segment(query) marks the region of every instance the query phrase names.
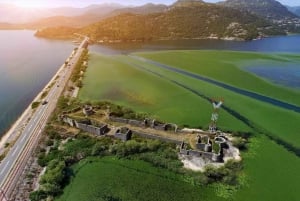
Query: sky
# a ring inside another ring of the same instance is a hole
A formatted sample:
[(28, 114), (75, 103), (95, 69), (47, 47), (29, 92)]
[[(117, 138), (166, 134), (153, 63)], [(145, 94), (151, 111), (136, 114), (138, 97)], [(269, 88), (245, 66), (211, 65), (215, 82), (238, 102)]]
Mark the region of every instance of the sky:
[[(83, 7), (87, 6), (91, 4), (114, 3), (119, 3), (125, 5), (140, 5), (145, 4), (150, 2), (155, 3), (160, 3), (169, 5), (173, 3), (177, 0), (125, 0), (127, 1), (121, 0), (0, 0), (0, 3), (12, 3), (19, 6), (28, 7), (59, 7), (64, 6), (79, 7)], [(277, 0), (281, 3), (285, 5), (296, 6), (300, 6), (300, 1), (298, 0)], [(218, 2), (220, 0), (205, 0), (203, 1), (214, 3), (214, 2)]]

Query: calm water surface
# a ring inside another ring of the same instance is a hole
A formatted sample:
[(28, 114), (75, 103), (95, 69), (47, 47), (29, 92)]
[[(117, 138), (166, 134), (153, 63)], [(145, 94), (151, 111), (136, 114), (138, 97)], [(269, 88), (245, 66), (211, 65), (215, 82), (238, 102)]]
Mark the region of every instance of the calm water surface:
[(0, 136), (16, 119), (30, 103), (33, 99), (49, 81), (64, 62), (74, 48), (72, 44), (68, 42), (40, 39), (33, 37), (34, 31), (21, 31), (0, 31), (0, 110)]
[(222, 50), (245, 51), (270, 52), (300, 53), (300, 35), (294, 35), (290, 36), (282, 36), (253, 41), (242, 42), (236, 41), (208, 40), (190, 40), (168, 41), (159, 41), (144, 43), (145, 44), (137, 43), (133, 44), (129, 43), (101, 45), (93, 45), (90, 49), (95, 52), (98, 52), (108, 54), (126, 54), (139, 51), (146, 51), (169, 50), (201, 50), (205, 49), (216, 50)]

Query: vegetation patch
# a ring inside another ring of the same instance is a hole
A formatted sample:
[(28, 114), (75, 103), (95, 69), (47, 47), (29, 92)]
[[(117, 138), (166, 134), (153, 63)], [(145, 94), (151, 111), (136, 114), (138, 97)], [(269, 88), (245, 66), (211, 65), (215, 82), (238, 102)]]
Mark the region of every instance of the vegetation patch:
[[(79, 93), (79, 99), (84, 102), (87, 101), (96, 102), (102, 100), (107, 100), (120, 105), (125, 106), (139, 112), (144, 112), (148, 113), (156, 119), (164, 119), (165, 121), (177, 123), (179, 125), (188, 125), (192, 127), (197, 127), (208, 128), (211, 113), (213, 109), (211, 103), (198, 97), (190, 92), (162, 78), (137, 68), (129, 62), (127, 58), (122, 58), (93, 54), (91, 55), (88, 68), (83, 81), (83, 87)], [(223, 110), (221, 110), (219, 125), (223, 130), (244, 131), (250, 131), (247, 126), (230, 115)], [(123, 91), (133, 94), (133, 96), (127, 96)]]
[(40, 104), (40, 102), (33, 102), (31, 106), (32, 109), (36, 109)]
[(95, 200), (100, 201), (112, 200), (133, 201), (138, 201), (142, 200), (147, 201), (157, 200), (159, 201), (172, 200), (176, 201), (191, 200), (210, 200), (209, 195), (215, 199), (215, 197), (211, 189), (199, 186), (195, 186), (185, 182), (183, 177), (175, 173), (151, 166), (147, 163), (137, 160), (126, 160), (113, 157), (106, 157), (101, 159), (93, 158), (89, 158), (72, 167), (72, 169), (75, 174), (71, 184), (65, 188), (63, 195), (56, 200), (59, 201)]

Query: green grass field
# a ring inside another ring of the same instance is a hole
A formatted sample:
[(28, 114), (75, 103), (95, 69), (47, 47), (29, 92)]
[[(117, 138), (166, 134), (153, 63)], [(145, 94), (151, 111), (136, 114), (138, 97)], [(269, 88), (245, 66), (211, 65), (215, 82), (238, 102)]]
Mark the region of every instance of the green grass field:
[[(209, 123), (212, 110), (212, 105), (207, 101), (169, 82), (169, 81), (152, 74), (136, 68), (130, 65), (112, 57), (100, 55), (92, 54), (88, 69), (85, 75), (83, 82), (84, 87), (80, 90), (79, 97), (82, 101), (93, 100), (108, 100), (123, 105), (127, 106), (137, 111), (145, 112), (149, 113), (157, 118), (182, 125), (186, 124), (192, 126), (200, 126), (207, 127)], [(242, 122), (238, 121), (224, 111), (221, 110), (220, 127), (226, 129), (231, 129), (232, 123), (236, 124), (233, 130), (242, 131), (249, 130)]]
[(246, 180), (246, 184), (243, 188), (239, 190), (233, 198), (236, 201), (251, 201), (255, 200), (260, 201), (279, 201), (286, 200), (295, 201), (299, 200), (298, 191), (300, 183), (300, 175), (298, 172), (300, 168), (300, 159), (296, 156), (285, 150), (273, 142), (263, 137), (261, 138), (255, 138), (255, 143), (253, 143), (253, 149), (244, 155), (244, 161)]
[(198, 186), (194, 186), (188, 183), (184, 182), (184, 178), (171, 172), (161, 169), (153, 167), (147, 163), (141, 161), (121, 160), (111, 157), (106, 157), (101, 159), (93, 158), (85, 159), (73, 167), (75, 175), (70, 184), (64, 190), (64, 194), (56, 201), (105, 201), (110, 200), (121, 201), (168, 201), (166, 200), (175, 201), (207, 201), (211, 200), (210, 197), (214, 200), (216, 199), (212, 189)]
[[(221, 97), (225, 99), (225, 104), (236, 111), (241, 114), (252, 122), (258, 127), (262, 128), (264, 130), (296, 147), (300, 147), (300, 138), (298, 137), (300, 129), (300, 114), (292, 111), (287, 110), (243, 96), (230, 91), (199, 80), (193, 79), (165, 69), (156, 66), (127, 56), (121, 56), (116, 58), (120, 62), (130, 63), (133, 67), (132, 68), (147, 69), (164, 76), (163, 80), (175, 80), (207, 96), (208, 97)], [(237, 130), (236, 123), (231, 121), (229, 124), (223, 125), (222, 118), (223, 113), (221, 112), (219, 124), (222, 129), (231, 130)], [(171, 115), (163, 117), (167, 120)], [(171, 105), (172, 103), (173, 99), (169, 99)], [(220, 65), (220, 71), (222, 71), (222, 67)], [(145, 69), (143, 73), (148, 73)], [(177, 86), (177, 88), (183, 89), (181, 87)], [(176, 106), (176, 110), (180, 110)], [(177, 54), (181, 54), (179, 51)], [(186, 91), (188, 90), (184, 89), (182, 90)], [(174, 84), (169, 81), (169, 83)], [(186, 99), (187, 101), (191, 100)]]
[[(245, 168), (244, 172), (246, 184), (230, 199), (240, 201), (250, 201), (254, 200), (263, 201), (270, 200), (274, 201), (291, 200), (297, 200), (298, 193), (297, 188), (300, 184), (298, 170), (300, 166), (300, 158), (263, 135), (267, 133), (279, 138), (290, 145), (300, 148), (300, 114), (249, 98), (211, 84), (178, 74), (143, 61), (127, 56), (107, 56), (92, 54), (84, 82), (84, 86), (80, 92), (79, 98), (84, 101), (89, 100), (94, 101), (106, 99), (129, 107), (142, 112), (147, 112), (163, 120), (183, 124), (207, 127), (212, 109), (211, 103), (194, 93), (196, 92), (207, 97), (221, 97), (225, 99), (225, 105), (245, 117), (263, 132), (253, 138), (248, 152), (244, 154)], [(270, 63), (275, 62), (285, 63), (290, 61), (299, 62), (299, 57), (294, 55), (276, 55), (220, 51), (165, 51), (139, 54), (138, 55), (209, 77), (226, 83), (295, 104), (300, 105), (300, 92), (277, 86), (242, 70), (245, 63), (257, 62), (261, 61)], [(221, 109), (219, 125), (222, 129), (252, 131), (249, 127), (225, 111)], [(198, 190), (204, 194), (213, 195), (212, 191), (207, 193), (204, 188)], [(193, 91), (183, 88), (180, 84), (186, 86)], [(211, 201), (220, 199), (212, 196)]]

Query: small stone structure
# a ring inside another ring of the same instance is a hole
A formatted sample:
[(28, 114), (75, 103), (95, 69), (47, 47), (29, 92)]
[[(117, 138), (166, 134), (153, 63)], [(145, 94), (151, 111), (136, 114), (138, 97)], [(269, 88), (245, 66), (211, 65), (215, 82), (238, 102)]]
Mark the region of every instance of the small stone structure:
[(202, 136), (198, 135), (197, 138), (196, 146), (197, 150), (195, 150), (187, 149), (187, 145), (183, 142), (181, 143), (180, 148), (180, 154), (186, 155), (188, 156), (201, 157), (201, 158), (210, 160), (211, 162), (215, 162), (219, 163), (223, 162), (223, 149), (225, 149), (228, 147), (227, 144), (227, 138), (223, 135), (218, 136), (214, 138), (214, 142), (219, 146), (219, 151), (220, 152), (216, 153), (212, 150), (212, 142), (209, 137), (210, 136)]
[(59, 117), (64, 122), (68, 124), (72, 127), (75, 127), (86, 132), (99, 136), (104, 135), (109, 131), (108, 125), (106, 124), (101, 124), (96, 127), (97, 126), (93, 126), (89, 120), (81, 121), (80, 122), (68, 117), (69, 116), (63, 115)]
[(126, 141), (131, 140), (132, 135), (132, 131), (129, 129), (125, 127), (123, 127), (118, 129), (117, 129), (114, 135), (115, 137), (115, 138), (119, 139), (123, 141)]
[(204, 136), (198, 135), (197, 138), (196, 146), (198, 150), (206, 152), (211, 152), (212, 150), (212, 143), (209, 137), (208, 136)]

